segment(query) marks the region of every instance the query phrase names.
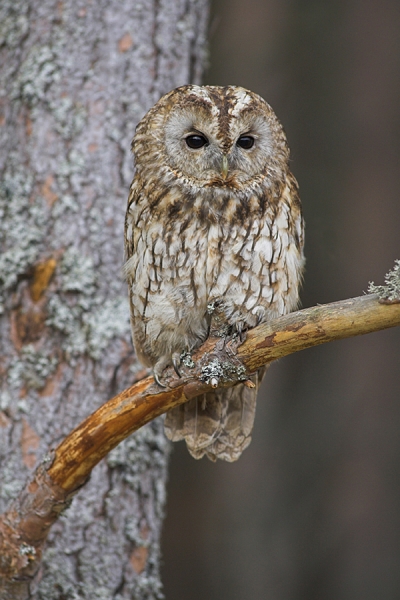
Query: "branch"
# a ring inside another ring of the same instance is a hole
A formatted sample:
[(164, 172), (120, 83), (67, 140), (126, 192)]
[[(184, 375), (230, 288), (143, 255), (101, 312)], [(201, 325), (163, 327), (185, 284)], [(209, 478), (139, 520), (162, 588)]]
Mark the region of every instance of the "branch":
[(194, 355), (192, 363), (182, 369), (182, 378), (178, 379), (173, 370), (169, 369), (163, 373), (168, 387), (162, 390), (151, 377), (143, 379), (110, 400), (91, 415), (64, 439), (51, 455), (38, 468), (19, 496), (0, 520), (0, 577), (5, 581), (15, 578), (32, 578), (39, 567), (41, 552), (50, 527), (78, 490), (87, 481), (94, 466), (112, 449), (129, 435), (150, 421), (174, 407), (210, 390), (212, 386), (231, 386), (247, 379), (247, 375), (264, 365), (289, 354), (314, 346), (332, 341), (364, 334), (400, 325), (400, 303), (383, 304), (376, 293), (360, 297), (298, 311), (261, 325), (248, 332), (246, 341), (235, 352), (219, 338), (209, 338)]

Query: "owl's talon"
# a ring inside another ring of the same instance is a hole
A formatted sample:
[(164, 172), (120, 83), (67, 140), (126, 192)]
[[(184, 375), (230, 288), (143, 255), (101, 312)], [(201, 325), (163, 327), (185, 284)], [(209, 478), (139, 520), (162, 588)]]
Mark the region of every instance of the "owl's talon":
[(153, 375), (156, 382), (161, 388), (164, 388), (169, 387), (161, 381), (161, 377), (164, 370), (170, 362), (167, 356), (162, 356), (157, 362), (154, 366), (153, 369)]
[(175, 371), (178, 376), (178, 377), (182, 377), (182, 376), (179, 369), (181, 362), (180, 354), (178, 353), (174, 353), (172, 356), (172, 363)]
[(155, 371), (153, 374), (154, 379), (158, 385), (162, 388), (168, 388), (166, 387), (168, 386), (161, 382), (160, 377)]
[(265, 308), (261, 306), (258, 306), (254, 312), (254, 313), (256, 317), (256, 322), (255, 326), (257, 326), (264, 320), (266, 311), (265, 312)]
[(236, 327), (236, 331), (235, 333), (239, 340), (239, 344), (242, 344), (245, 340), (247, 335), (246, 331), (244, 327), (244, 323), (241, 321), (237, 323)]

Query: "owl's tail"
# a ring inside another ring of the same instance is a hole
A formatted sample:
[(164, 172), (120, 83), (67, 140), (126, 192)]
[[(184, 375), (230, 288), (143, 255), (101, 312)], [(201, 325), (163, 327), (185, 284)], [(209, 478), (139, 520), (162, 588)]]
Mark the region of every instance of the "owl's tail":
[(190, 453), (194, 458), (199, 459), (205, 455), (212, 461), (219, 459), (231, 462), (237, 460), (250, 443), (255, 415), (257, 390), (266, 369), (262, 368), (251, 379), (256, 384), (256, 388), (250, 388), (241, 383), (234, 387), (208, 393), (193, 399), (171, 410), (167, 413), (164, 426), (167, 437), (174, 442), (185, 439)]

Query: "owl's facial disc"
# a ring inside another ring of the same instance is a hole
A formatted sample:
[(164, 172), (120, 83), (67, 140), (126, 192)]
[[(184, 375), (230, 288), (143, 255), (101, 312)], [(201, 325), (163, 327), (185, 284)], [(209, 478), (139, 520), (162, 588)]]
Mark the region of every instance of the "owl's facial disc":
[(268, 106), (264, 107), (259, 100), (254, 100), (232, 102), (228, 92), (216, 100), (203, 89), (201, 97), (195, 96), (185, 97), (183, 102), (178, 103), (166, 118), (162, 146), (166, 149), (167, 162), (177, 176), (189, 179), (201, 186), (237, 187), (252, 181), (254, 177), (263, 173), (279, 149), (277, 145), (275, 131), (281, 127)]

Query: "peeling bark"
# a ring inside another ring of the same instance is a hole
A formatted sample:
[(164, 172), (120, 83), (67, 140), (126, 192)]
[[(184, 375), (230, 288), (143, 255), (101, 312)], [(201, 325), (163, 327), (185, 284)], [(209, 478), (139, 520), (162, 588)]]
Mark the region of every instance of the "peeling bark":
[[(129, 150), (136, 123), (163, 93), (181, 84), (200, 81), (203, 66), (208, 0), (164, 0), (136, 2), (101, 1), (97, 2), (3, 0), (0, 7), (1, 36), (0, 55), (0, 234), (0, 462), (1, 466), (0, 509), (4, 511), (34, 467), (73, 428), (111, 396), (130, 385), (137, 368), (130, 340), (126, 286), (121, 277), (123, 225), (127, 191), (133, 172)], [(91, 479), (51, 530), (40, 570), (35, 573), (34, 582), (13, 581), (0, 598), (69, 599), (150, 599), (162, 597), (159, 575), (159, 537), (164, 508), (168, 447), (159, 421), (154, 421), (116, 448), (93, 471)], [(20, 552), (20, 561), (29, 561), (31, 548), (27, 542)]]

